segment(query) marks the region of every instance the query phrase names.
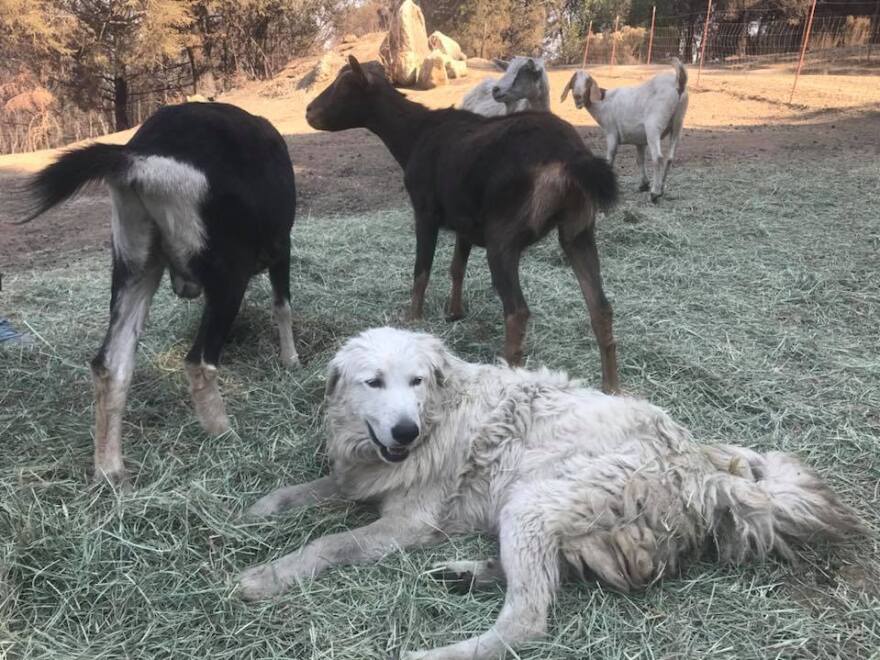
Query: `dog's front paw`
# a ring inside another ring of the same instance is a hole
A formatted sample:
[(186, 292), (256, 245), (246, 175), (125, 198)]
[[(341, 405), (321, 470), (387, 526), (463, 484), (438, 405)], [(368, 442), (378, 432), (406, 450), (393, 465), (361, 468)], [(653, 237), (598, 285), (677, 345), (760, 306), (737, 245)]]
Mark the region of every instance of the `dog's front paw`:
[(269, 517), (277, 513), (280, 509), (277, 499), (272, 493), (261, 498), (245, 511), (243, 517), (247, 520), (257, 520)]
[(253, 567), (242, 572), (238, 579), (238, 596), (246, 601), (255, 601), (268, 599), (285, 591), (289, 585), (283, 582), (276, 572), (272, 562)]

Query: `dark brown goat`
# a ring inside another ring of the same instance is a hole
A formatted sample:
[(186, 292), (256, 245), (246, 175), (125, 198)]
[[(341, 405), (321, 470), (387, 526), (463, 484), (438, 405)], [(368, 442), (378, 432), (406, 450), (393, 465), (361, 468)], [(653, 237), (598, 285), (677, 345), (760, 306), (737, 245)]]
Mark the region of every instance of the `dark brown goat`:
[(392, 87), (378, 62), (361, 63), (349, 56), (349, 65), (342, 69), (333, 83), (307, 107), (307, 120), (315, 129), (337, 131), (363, 126), (378, 135), (404, 170), (406, 187), (414, 209), (417, 246), (410, 315), (415, 319), (422, 317), (424, 299), (440, 227), (451, 230), (458, 235), (451, 269), (452, 289), (449, 304), (450, 319), (462, 317), (462, 285), (471, 245), (485, 246), (493, 284), (502, 301), (506, 328), (504, 356), (512, 365), (521, 363), (529, 310), (520, 287), (519, 264), (522, 252), (557, 227), (560, 241), (581, 286), (601, 353), (603, 390), (618, 390), (616, 351), (612, 330), (612, 311), (602, 289), (595, 233), (595, 212), (613, 203), (617, 193), (616, 178), (605, 160), (593, 157), (572, 125), (547, 112), (528, 112), (490, 119), (460, 109), (432, 110), (410, 101)]

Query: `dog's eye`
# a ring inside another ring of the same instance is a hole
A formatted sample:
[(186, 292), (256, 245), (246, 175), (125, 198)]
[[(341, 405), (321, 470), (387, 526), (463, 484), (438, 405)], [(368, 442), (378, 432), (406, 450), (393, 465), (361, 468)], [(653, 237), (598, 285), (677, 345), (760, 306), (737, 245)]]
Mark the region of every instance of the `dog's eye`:
[(366, 385), (372, 388), (382, 388), (384, 385), (382, 378), (373, 378), (365, 381)]
[(421, 385), (423, 381), (423, 377), (414, 377), (410, 382), (410, 386), (415, 387)]

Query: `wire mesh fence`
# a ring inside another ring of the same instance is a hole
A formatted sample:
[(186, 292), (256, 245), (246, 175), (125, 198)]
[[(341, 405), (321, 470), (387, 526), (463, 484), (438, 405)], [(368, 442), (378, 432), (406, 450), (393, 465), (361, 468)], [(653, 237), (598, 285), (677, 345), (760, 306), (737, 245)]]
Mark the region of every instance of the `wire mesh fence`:
[[(649, 43), (651, 50), (650, 62), (665, 61), (674, 56), (693, 64), (698, 62), (706, 30), (704, 64), (715, 66), (745, 66), (798, 61), (808, 21), (768, 20), (761, 18), (743, 22), (728, 22), (710, 20), (707, 31), (704, 26), (705, 14), (675, 25), (656, 25), (651, 36), (650, 26), (620, 26), (617, 31), (610, 30), (591, 34), (585, 48), (587, 64), (610, 64), (613, 49), (615, 64), (648, 64)], [(880, 20), (871, 16), (838, 16), (817, 18), (813, 21), (806, 57), (853, 59), (869, 61), (873, 58), (880, 63)]]

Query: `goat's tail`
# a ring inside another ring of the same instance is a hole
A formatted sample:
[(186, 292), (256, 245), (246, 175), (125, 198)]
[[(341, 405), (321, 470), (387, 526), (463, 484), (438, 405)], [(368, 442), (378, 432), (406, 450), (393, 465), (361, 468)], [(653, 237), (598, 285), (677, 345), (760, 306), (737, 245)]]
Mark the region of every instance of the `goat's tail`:
[(672, 59), (672, 64), (676, 71), (677, 90), (680, 97), (684, 92), (687, 84), (688, 78), (687, 70), (681, 61), (676, 57)]
[(706, 457), (719, 472), (707, 478), (702, 494), (703, 510), (721, 562), (738, 563), (752, 556), (763, 558), (773, 550), (789, 560), (795, 558), (794, 546), (821, 539), (838, 543), (853, 534), (866, 534), (867, 530), (854, 512), (839, 500), (829, 487), (812, 471), (791, 455), (778, 452), (762, 454), (741, 447), (727, 446), (713, 446), (703, 448)]
[(129, 167), (130, 160), (124, 145), (96, 144), (68, 151), (63, 154), (53, 163), (34, 175), (26, 185), (25, 190), (29, 197), (29, 206), (26, 211), (26, 217), (15, 224), (27, 223), (53, 207), (78, 193), (89, 182), (122, 176)]
[(589, 154), (586, 154), (567, 164), (568, 173), (584, 193), (596, 203), (600, 209), (607, 210), (615, 204), (618, 197), (618, 182), (612, 167), (606, 160)]

